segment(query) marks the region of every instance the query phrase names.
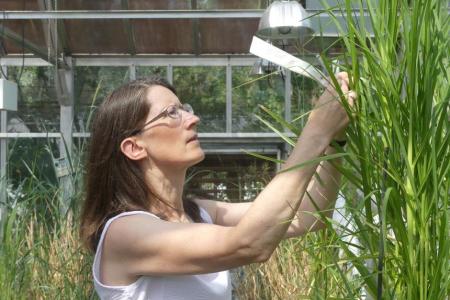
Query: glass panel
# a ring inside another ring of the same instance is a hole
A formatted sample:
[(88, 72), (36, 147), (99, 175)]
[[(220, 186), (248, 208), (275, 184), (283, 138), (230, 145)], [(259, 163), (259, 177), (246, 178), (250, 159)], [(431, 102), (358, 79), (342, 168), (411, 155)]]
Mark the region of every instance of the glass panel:
[(9, 181), (13, 186), (15, 188), (25, 179), (34, 177), (36, 180), (55, 183), (57, 182), (52, 156), (59, 157), (58, 151), (58, 143), (59, 139), (26, 138), (20, 139), (8, 139), (8, 177)]
[(3, 10), (7, 11), (9, 10), (16, 11), (25, 10), (23, 11), (30, 10), (39, 10), (38, 1), (36, 0), (21, 1), (13, 0), (3, 0), (1, 1), (0, 2), (0, 10)]
[[(28, 41), (40, 47), (43, 52), (47, 52), (46, 39), (45, 41), (44, 31), (49, 29), (47, 24), (45, 27), (41, 20), (7, 20), (4, 15), (2, 18), (2, 26), (5, 26), (2, 30), (2, 36), (5, 36), (5, 31), (9, 30)], [(0, 3), (0, 11), (34, 11), (39, 10), (39, 5), (37, 0), (30, 1), (2, 0)], [(19, 53), (17, 54), (30, 53), (31, 51), (22, 47), (22, 43), (18, 43), (6, 38), (2, 38), (2, 43), (6, 49), (6, 54)]]
[(133, 27), (135, 47), (138, 54), (142, 53), (165, 54), (173, 54), (178, 53), (180, 54), (193, 53), (193, 20), (187, 19), (138, 19), (129, 21)]
[(8, 116), (9, 122), (8, 127), (8, 131), (13, 132), (59, 132), (60, 107), (56, 97), (56, 92), (54, 82), (54, 68), (50, 67), (16, 67), (8, 67), (8, 78), (18, 84), (18, 112), (8, 112)]
[(291, 118), (294, 124), (304, 125), (309, 115), (307, 115), (300, 119), (296, 120), (295, 119), (312, 109), (312, 103), (316, 97), (320, 96), (321, 86), (317, 82), (307, 77), (299, 75), (299, 74), (292, 72), (291, 75), (292, 92), (291, 101)]
[(86, 53), (90, 54), (95, 53), (101, 53), (99, 54), (110, 53), (114, 54), (121, 53), (128, 53), (131, 51), (130, 47), (134, 47), (129, 42), (126, 24), (125, 20), (110, 20), (106, 19), (100, 20), (86, 20), (64, 20), (67, 45), (71, 52), (72, 53)]
[(165, 78), (167, 78), (167, 67), (165, 66), (136, 66), (136, 77), (137, 79), (145, 77), (149, 77), (155, 75)]
[(188, 177), (190, 179), (186, 185), (185, 190), (186, 195), (214, 200), (220, 200), (230, 202), (241, 202), (252, 201), (260, 192), (275, 173), (276, 168), (275, 164), (268, 162), (246, 155), (207, 155), (205, 160), (190, 169)]
[(192, 105), (196, 114), (200, 117), (201, 121), (198, 128), (199, 132), (225, 132), (226, 128), (226, 98), (225, 94), (226, 76), (226, 67), (174, 67), (173, 76), (173, 81), (179, 97), (181, 101)]
[[(262, 105), (284, 118), (284, 76), (277, 73), (272, 73), (272, 75), (258, 75), (254, 76), (250, 75), (252, 67), (234, 67), (232, 72), (233, 90), (232, 123), (232, 132), (271, 132), (271, 129), (269, 128), (256, 118), (255, 115), (263, 115), (258, 105)], [(283, 128), (277, 124), (274, 124), (279, 129)], [(272, 120), (264, 115), (265, 120)]]
[[(129, 81), (129, 67), (118, 67), (80, 66), (75, 68), (75, 118), (74, 122), (75, 126), (79, 132), (84, 132), (88, 131), (86, 122), (87, 122), (89, 114), (92, 112), (92, 108), (98, 105), (108, 94), (121, 85)], [(96, 94), (97, 87), (99, 92)]]
[(248, 53), (253, 36), (258, 28), (259, 19), (199, 19), (199, 30), (201, 38), (200, 44), (202, 53), (212, 53), (216, 54), (221, 53), (233, 53), (244, 54)]

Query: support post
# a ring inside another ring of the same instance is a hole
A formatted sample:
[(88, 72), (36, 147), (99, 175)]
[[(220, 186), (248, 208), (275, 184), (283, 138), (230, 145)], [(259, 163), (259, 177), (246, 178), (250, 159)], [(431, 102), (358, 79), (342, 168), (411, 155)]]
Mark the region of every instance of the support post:
[[(291, 75), (291, 71), (287, 69), (284, 69), (285, 73), (285, 120), (288, 122), (292, 121), (291, 120), (291, 98), (292, 94)], [(284, 129), (287, 130), (287, 128)]]
[(129, 66), (130, 76), (129, 75), (130, 81), (136, 80), (136, 66), (133, 64)]
[(232, 132), (232, 68), (230, 63), (229, 61), (226, 67), (226, 132)]
[(171, 64), (170, 63), (167, 67), (167, 81), (171, 84), (173, 84), (173, 65)]
[[(7, 138), (0, 138), (0, 241), (4, 240), (3, 239), (3, 227), (7, 214), (7, 160), (8, 142)], [(0, 133), (7, 133), (7, 111), (2, 110), (0, 113)], [(4, 74), (7, 74), (7, 68), (2, 66), (1, 66)]]
[[(61, 190), (61, 204), (60, 208), (62, 213), (67, 213), (74, 190), (73, 185), (72, 169), (73, 163), (73, 143), (72, 138), (73, 126), (74, 110), (73, 106), (74, 100), (74, 78), (71, 57), (67, 57), (66, 61), (69, 67), (68, 69), (58, 71), (63, 73), (59, 80), (56, 80), (55, 84), (59, 85), (64, 83), (66, 94), (63, 99), (58, 99), (60, 103), (60, 127), (61, 137), (59, 145), (59, 152), (60, 158), (55, 163), (55, 167)], [(57, 85), (56, 89), (61, 89)]]

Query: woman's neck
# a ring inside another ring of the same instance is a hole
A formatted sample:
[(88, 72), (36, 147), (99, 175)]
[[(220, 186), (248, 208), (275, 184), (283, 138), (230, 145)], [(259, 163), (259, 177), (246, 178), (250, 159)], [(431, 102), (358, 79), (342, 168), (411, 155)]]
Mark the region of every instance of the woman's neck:
[(162, 214), (170, 218), (181, 219), (185, 219), (184, 209), (182, 197), (184, 184), (185, 180), (186, 170), (175, 170), (168, 168), (166, 169), (153, 167), (152, 169), (148, 169), (146, 173), (146, 179), (154, 194), (164, 202), (162, 203), (153, 199), (149, 199), (150, 203), (150, 208), (153, 212)]

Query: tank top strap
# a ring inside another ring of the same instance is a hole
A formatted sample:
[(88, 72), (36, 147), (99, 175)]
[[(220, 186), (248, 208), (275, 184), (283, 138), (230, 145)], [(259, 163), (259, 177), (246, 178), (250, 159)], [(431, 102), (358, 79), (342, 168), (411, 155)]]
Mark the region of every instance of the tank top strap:
[(205, 223), (213, 224), (213, 221), (211, 217), (207, 211), (203, 207), (199, 206), (200, 214), (201, 217), (203, 221), (207, 222)]

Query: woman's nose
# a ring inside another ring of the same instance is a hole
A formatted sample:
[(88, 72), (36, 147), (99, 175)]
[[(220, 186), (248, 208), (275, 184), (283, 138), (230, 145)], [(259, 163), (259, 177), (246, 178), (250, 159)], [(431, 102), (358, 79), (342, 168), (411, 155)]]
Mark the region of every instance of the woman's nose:
[(196, 115), (188, 112), (184, 112), (183, 119), (184, 117), (184, 123), (187, 129), (193, 126), (198, 124), (200, 122), (200, 118)]

